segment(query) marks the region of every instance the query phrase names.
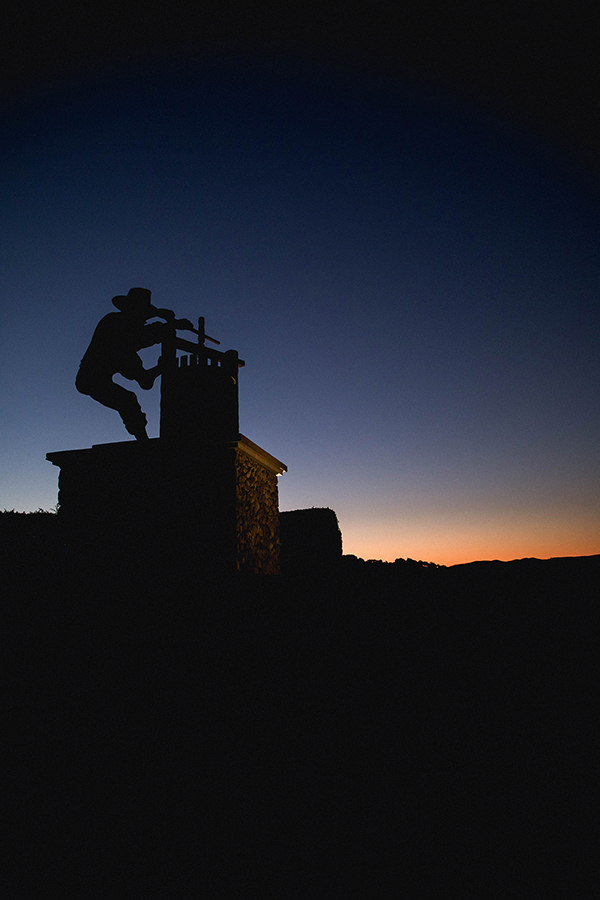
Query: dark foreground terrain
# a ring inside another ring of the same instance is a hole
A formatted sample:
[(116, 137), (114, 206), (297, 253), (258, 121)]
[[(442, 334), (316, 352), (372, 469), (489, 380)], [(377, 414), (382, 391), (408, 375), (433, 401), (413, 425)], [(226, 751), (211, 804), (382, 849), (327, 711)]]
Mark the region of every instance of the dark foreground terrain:
[(5, 769), (14, 797), (7, 811), (11, 884), (2, 894), (15, 900), (59, 896), (71, 898), (443, 898), (451, 896), (520, 898), (589, 896), (588, 866), (595, 856), (596, 801), (590, 783), (597, 765), (595, 696), (600, 558), (477, 564), (447, 569), (414, 565), (379, 566), (346, 559), (331, 569), (274, 578), (205, 579), (184, 566), (141, 570), (98, 558), (82, 567), (45, 542), (34, 543), (14, 541), (4, 566), (3, 608), (10, 760)]

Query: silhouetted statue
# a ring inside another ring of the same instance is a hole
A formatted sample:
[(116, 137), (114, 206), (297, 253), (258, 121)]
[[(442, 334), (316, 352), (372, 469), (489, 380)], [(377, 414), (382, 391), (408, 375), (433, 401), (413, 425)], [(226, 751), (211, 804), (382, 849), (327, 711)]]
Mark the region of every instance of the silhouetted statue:
[[(75, 383), (78, 391), (119, 412), (127, 431), (140, 441), (149, 438), (146, 431), (147, 419), (139, 404), (136, 394), (113, 382), (113, 375), (119, 374), (138, 383), (143, 390), (150, 390), (160, 372), (160, 360), (152, 369), (145, 369), (137, 351), (161, 342), (165, 339), (167, 331), (176, 328), (195, 331), (192, 324), (188, 319), (177, 319), (173, 311), (154, 307), (151, 303), (151, 290), (134, 287), (124, 296), (116, 296), (111, 300), (119, 312), (111, 312), (102, 318), (96, 327), (89, 346), (82, 359)], [(153, 317), (163, 318), (165, 323), (144, 324)]]

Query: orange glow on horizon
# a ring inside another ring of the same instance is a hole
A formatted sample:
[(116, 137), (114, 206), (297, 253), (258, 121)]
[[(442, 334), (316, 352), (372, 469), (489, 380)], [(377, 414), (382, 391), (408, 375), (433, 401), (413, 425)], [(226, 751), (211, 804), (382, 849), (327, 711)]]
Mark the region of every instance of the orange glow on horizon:
[(423, 521), (411, 529), (405, 524), (396, 528), (392, 525), (369, 523), (362, 527), (354, 523), (345, 530), (343, 521), (339, 524), (342, 532), (344, 555), (353, 554), (364, 559), (376, 559), (391, 562), (398, 558), (410, 558), (449, 566), (481, 560), (496, 560), (509, 561), (514, 559), (586, 556), (600, 554), (600, 523), (562, 523), (558, 528), (556, 521), (547, 520), (528, 523), (511, 523), (513, 527), (508, 528), (506, 523), (493, 522), (468, 524), (449, 523), (445, 529), (439, 521), (428, 526)]
[(346, 556), (352, 554), (360, 558), (393, 562), (399, 558), (408, 558), (450, 566), (479, 561), (493, 560), (506, 561), (529, 558), (546, 559), (561, 557), (591, 556), (600, 554), (598, 543), (586, 545), (551, 547), (503, 547), (499, 549), (497, 545), (483, 546), (457, 549), (456, 551), (448, 550), (437, 552), (433, 549), (424, 548), (420, 551), (404, 552), (377, 550), (363, 544), (359, 547), (348, 546), (345, 541), (343, 551)]

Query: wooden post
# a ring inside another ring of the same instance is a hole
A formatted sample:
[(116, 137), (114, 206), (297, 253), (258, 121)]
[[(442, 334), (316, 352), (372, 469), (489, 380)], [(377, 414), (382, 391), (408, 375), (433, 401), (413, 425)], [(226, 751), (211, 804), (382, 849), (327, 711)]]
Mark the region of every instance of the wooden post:
[(162, 343), (161, 352), (161, 378), (160, 419), (160, 433), (163, 433), (165, 419), (170, 401), (170, 394), (173, 389), (173, 381), (176, 375), (177, 365), (176, 330), (174, 325), (167, 324), (165, 327), (166, 336)]
[(161, 356), (161, 364), (162, 372), (169, 371), (176, 366), (176, 330), (174, 326), (168, 323), (164, 326), (168, 336), (162, 341)]

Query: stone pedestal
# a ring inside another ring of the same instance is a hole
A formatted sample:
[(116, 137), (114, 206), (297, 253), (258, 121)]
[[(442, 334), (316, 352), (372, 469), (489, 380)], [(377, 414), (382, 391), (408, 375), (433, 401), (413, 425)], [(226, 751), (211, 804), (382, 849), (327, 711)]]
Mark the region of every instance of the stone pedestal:
[(59, 468), (59, 518), (71, 548), (111, 560), (175, 571), (230, 573), (278, 574), (280, 545), (277, 476), (287, 471), (285, 465), (240, 433), (235, 441), (176, 441), (163, 438), (95, 445), (90, 448), (48, 453), (46, 458)]
[(234, 350), (222, 351), (206, 347), (205, 340), (219, 343), (205, 334), (203, 317), (198, 319), (197, 344), (177, 335), (175, 324), (165, 326), (161, 354), (161, 401), (160, 438), (95, 445), (88, 449), (47, 453), (47, 459), (59, 468), (59, 517), (67, 544), (73, 551), (115, 564), (121, 572), (133, 565), (149, 571), (192, 574), (245, 572), (278, 575), (280, 546), (277, 476), (287, 471), (285, 465), (239, 432), (238, 372), (245, 364)]

